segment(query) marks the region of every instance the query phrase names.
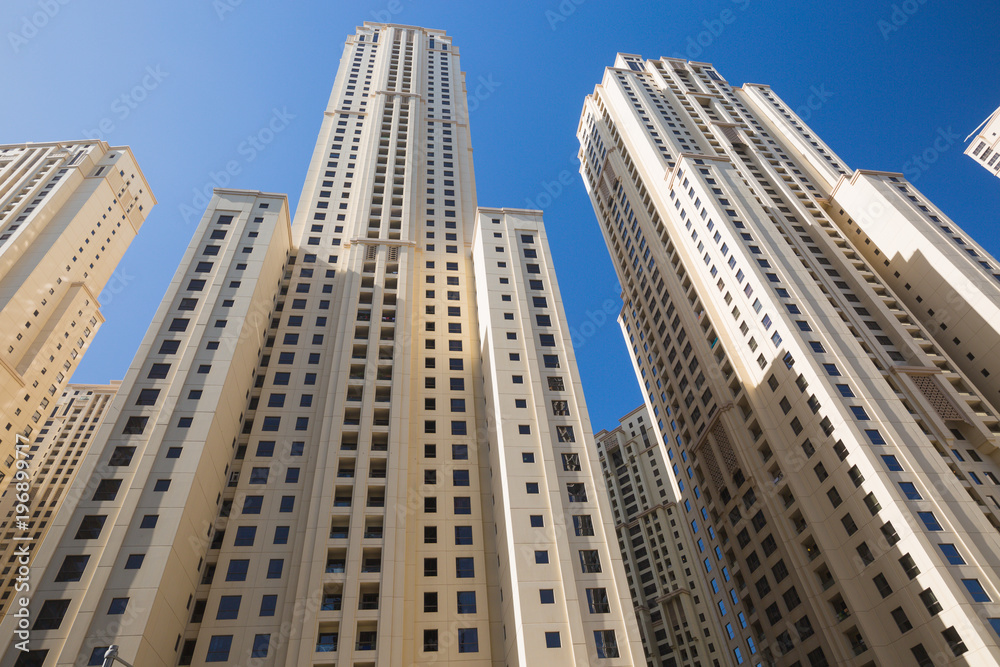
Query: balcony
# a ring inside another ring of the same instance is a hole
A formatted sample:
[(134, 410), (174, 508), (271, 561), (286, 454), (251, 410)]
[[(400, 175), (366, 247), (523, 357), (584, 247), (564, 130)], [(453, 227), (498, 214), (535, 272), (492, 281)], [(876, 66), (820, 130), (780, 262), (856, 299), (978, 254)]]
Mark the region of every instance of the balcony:
[(321, 640), (317, 642), (316, 648), (316, 652), (337, 652), (337, 643), (335, 638), (332, 640), (322, 640), (322, 637)]

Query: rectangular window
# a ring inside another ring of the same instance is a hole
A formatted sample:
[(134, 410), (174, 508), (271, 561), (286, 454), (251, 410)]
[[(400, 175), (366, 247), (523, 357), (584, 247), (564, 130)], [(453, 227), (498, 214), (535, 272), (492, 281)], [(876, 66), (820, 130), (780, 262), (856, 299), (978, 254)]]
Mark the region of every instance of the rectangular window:
[(458, 628), (458, 635), (459, 642), (458, 653), (478, 653), (478, 628)]
[(615, 632), (614, 630), (598, 630), (594, 632), (597, 653), (597, 657), (603, 659), (620, 657)]
[(229, 658), (233, 635), (225, 635), (223, 636), (212, 636), (210, 642), (206, 656), (205, 662), (227, 662)]

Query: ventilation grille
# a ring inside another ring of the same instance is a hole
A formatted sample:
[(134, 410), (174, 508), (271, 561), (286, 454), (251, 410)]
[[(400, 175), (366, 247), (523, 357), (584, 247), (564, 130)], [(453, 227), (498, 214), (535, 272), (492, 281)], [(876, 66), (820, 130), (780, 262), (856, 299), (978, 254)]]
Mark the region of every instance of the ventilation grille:
[(737, 459), (732, 448), (730, 440), (724, 426), (721, 421), (717, 421), (711, 429), (711, 433), (715, 440), (724, 463), (729, 473), (733, 473), (739, 467)]
[(375, 260), (376, 258), (378, 246), (376, 245), (368, 245), (366, 249), (366, 253), (365, 260)]
[(924, 375), (911, 376), (912, 381), (927, 400), (941, 419), (947, 421), (965, 421), (965, 418), (940, 388), (932, 376)]
[(725, 481), (717, 463), (714, 452), (710, 446), (704, 446), (699, 449), (698, 455), (704, 466), (708, 471), (710, 478), (717, 489), (725, 488)]

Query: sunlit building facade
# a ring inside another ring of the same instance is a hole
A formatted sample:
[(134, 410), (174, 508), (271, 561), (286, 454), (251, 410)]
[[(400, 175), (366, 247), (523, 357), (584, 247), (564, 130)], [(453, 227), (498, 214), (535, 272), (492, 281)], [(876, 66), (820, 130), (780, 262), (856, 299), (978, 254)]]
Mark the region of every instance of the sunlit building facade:
[(0, 492), (7, 487), (17, 466), (19, 442), (22, 453), (61, 394), (103, 321), (98, 297), (156, 201), (129, 147), (112, 147), (101, 141), (0, 145)]
[[(408, 26), (365, 23), (348, 40), (293, 222), (281, 194), (217, 189), (97, 439), (90, 469), (79, 474), (80, 503), (63, 509), (40, 552), (31, 655), (8, 648), (3, 665), (100, 664), (108, 645), (119, 645), (121, 658), (143, 667), (216, 663), (343, 666), (434, 664), (479, 665), (632, 665), (642, 655), (587, 413), (540, 212), (477, 207), (465, 88), (457, 49), (445, 32)], [(100, 521), (104, 530), (79, 531)]]
[[(30, 501), (26, 504), (19, 502), (16, 488), (9, 487), (0, 497), (0, 564), (0, 619), (4, 617), (17, 596), (19, 551), (22, 542), (14, 537), (30, 537), (25, 546), (32, 557), (37, 546), (47, 535), (51, 520), (67, 497), (67, 492), (88, 453), (100, 426), (108, 412), (120, 382), (113, 382), (107, 385), (69, 384), (42, 423), (25, 449), (27, 467), (25, 471), (30, 489)], [(18, 511), (19, 504), (27, 507), (24, 513)]]
[(707, 577), (725, 568), (733, 575), (715, 602), (747, 624), (750, 636), (727, 655), (729, 663), (778, 665), (991, 664), (998, 662), (1000, 481), (997, 344), (1000, 264), (899, 174), (852, 170), (766, 85), (731, 86), (711, 64), (620, 54), (585, 104), (578, 130), (582, 174), (623, 289), (624, 304), (619, 321), (676, 491), (690, 539), (706, 539), (699, 563)]

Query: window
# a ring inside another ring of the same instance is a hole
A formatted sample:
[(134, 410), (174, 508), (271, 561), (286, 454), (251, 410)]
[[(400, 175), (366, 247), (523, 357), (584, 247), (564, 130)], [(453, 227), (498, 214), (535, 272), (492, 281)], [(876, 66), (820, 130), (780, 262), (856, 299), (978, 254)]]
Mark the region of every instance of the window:
[(474, 653), (478, 652), (478, 628), (458, 628), (458, 637), (459, 641), (458, 650), (459, 653)]
[(155, 483), (153, 488), (154, 492), (164, 492), (168, 491), (170, 486), (171, 480), (169, 479), (157, 479)]
[(161, 389), (141, 389), (136, 401), (136, 405), (147, 406), (155, 405), (157, 399)]
[(581, 471), (581, 463), (579, 454), (573, 453), (565, 453), (561, 455), (563, 467), (564, 471)]
[(968, 650), (954, 626), (948, 628), (941, 633), (955, 656), (959, 656), (963, 654)]
[(211, 638), (206, 657), (206, 662), (228, 662), (233, 636), (231, 635), (224, 635), (222, 636), (212, 636)]
[(573, 518), (575, 536), (594, 536), (594, 529), (591, 515), (574, 515)]
[(128, 435), (134, 434), (138, 435), (143, 433), (149, 418), (144, 416), (133, 416), (128, 418), (123, 430), (123, 434)]
[(535, 564), (549, 564), (549, 558), (547, 550), (534, 550)]
[(217, 613), (216, 620), (228, 620), (237, 619), (241, 603), (241, 595), (224, 595), (221, 596)]
[(904, 471), (902, 466), (894, 455), (882, 455), (882, 459), (888, 470), (893, 471)]
[(259, 616), (264, 617), (274, 616), (276, 608), (277, 595), (264, 595), (262, 597)]
[(120, 479), (105, 479), (100, 481), (92, 499), (94, 501), (111, 501), (115, 499), (122, 482)]
[(901, 633), (905, 633), (912, 629), (912, 625), (901, 606), (891, 611), (892, 618), (896, 623)]
[(454, 497), (454, 514), (459, 515), (466, 515), (471, 514), (471, 497)]
[(557, 438), (559, 442), (575, 442), (575, 433), (572, 425), (557, 425), (556, 428)]
[(247, 574), (249, 566), (249, 559), (232, 559), (229, 564), (225, 581), (246, 581)]
[(899, 482), (899, 485), (905, 497), (910, 500), (920, 500), (923, 499), (913, 483), (909, 482)]
[(55, 582), (71, 582), (80, 581), (89, 559), (89, 555), (72, 555), (66, 556), (61, 566), (54, 579)]
[[(880, 432), (876, 429), (866, 429), (865, 432), (871, 443), (875, 445), (885, 445), (886, 443)], [(858, 413), (857, 410), (860, 409), (862, 414), (864, 414), (863, 419), (867, 419), (867, 414), (865, 414), (863, 409), (857, 408), (852, 408), (856, 418), (862, 419), (862, 417), (858, 417)]]
[(82, 520), (74, 539), (86, 540), (99, 538), (101, 532), (106, 519), (106, 515), (86, 515)]
[(33, 627), (34, 630), (51, 630), (58, 629), (69, 607), (70, 600), (46, 600), (39, 611)]
[(147, 378), (152, 379), (163, 379), (167, 377), (170, 368), (170, 364), (160, 363), (155, 363), (151, 365)]
[(554, 604), (554, 589), (540, 589), (539, 593), (540, 597), (540, 604)]
[(599, 554), (597, 550), (579, 550), (579, 556), (583, 573), (598, 573), (602, 572), (601, 564)]
[(943, 531), (943, 528), (938, 521), (933, 513), (929, 511), (925, 511), (923, 512), (917, 512), (918, 516), (924, 524), (927, 530), (932, 532)]
[(140, 569), (143, 563), (144, 559), (144, 554), (131, 554), (127, 557), (124, 569)]
[(455, 526), (455, 545), (473, 545), (473, 535), (471, 526)]
[(270, 559), (269, 561), (266, 579), (280, 579), (283, 571), (283, 559)]
[(270, 640), (270, 634), (256, 634), (252, 646), (251, 657), (267, 657)]
[(473, 557), (456, 557), (456, 578), (474, 578), (475, 574), (474, 561)]
[(253, 546), (256, 532), (256, 526), (241, 526), (237, 528), (236, 535), (234, 542), (234, 546)]
[(991, 602), (991, 599), (978, 579), (971, 578), (969, 579), (962, 579), (962, 583), (965, 585), (974, 602)]
[(569, 502), (587, 502), (587, 495), (584, 483), (567, 483), (567, 489)]
[(155, 528), (158, 520), (158, 515), (144, 515), (140, 523), (140, 528), (145, 529), (150, 529)]
[(557, 631), (546, 631), (545, 634), (546, 648), (560, 648), (561, 644), (560, 633)]
[(453, 470), (453, 486), (470, 486), (470, 474), (468, 470)]
[(459, 591), (457, 594), (457, 613), (464, 614), (476, 613), (477, 606), (476, 603), (476, 595), (474, 591)]
[(610, 602), (605, 588), (588, 588), (586, 591), (589, 609), (590, 614), (611, 613)]
[(603, 659), (620, 657), (615, 632), (614, 630), (598, 630), (594, 631), (597, 653), (597, 657)]
[(949, 563), (953, 565), (963, 565), (966, 563), (954, 544), (942, 543), (939, 547)]
[(241, 514), (260, 514), (263, 501), (263, 496), (247, 496), (244, 501)]

